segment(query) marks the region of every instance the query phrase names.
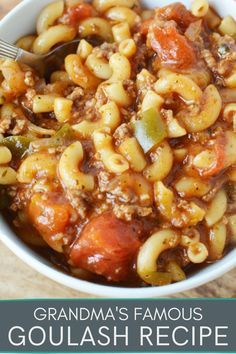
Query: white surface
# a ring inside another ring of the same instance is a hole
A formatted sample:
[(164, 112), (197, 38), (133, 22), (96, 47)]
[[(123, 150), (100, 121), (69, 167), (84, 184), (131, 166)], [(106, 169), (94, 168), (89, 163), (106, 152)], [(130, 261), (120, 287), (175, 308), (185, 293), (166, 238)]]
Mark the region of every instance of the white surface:
[[(201, 270), (184, 281), (166, 286), (160, 287), (136, 288), (124, 288), (100, 285), (80, 280), (64, 274), (51, 266), (51, 264), (37, 254), (33, 252), (24, 244), (20, 240), (10, 229), (6, 224), (0, 215), (0, 239), (19, 257), (30, 266), (46, 276), (64, 285), (83, 292), (106, 297), (127, 298), (161, 297), (185, 291), (201, 285), (213, 280), (222, 275), (236, 266), (236, 250), (232, 251), (221, 260)], [(53, 1), (49, 0), (42, 0), (38, 1), (32, 0), (24, 0), (0, 22), (0, 38), (13, 42), (23, 35), (34, 32), (36, 19), (39, 12), (44, 6)], [(211, 5), (224, 17), (229, 14), (236, 17), (236, 2), (233, 0), (210, 0)], [(144, 0), (143, 3), (148, 7), (163, 6), (177, 1), (173, 0), (166, 1), (160, 0)], [(191, 1), (183, 0), (182, 2), (189, 7)]]

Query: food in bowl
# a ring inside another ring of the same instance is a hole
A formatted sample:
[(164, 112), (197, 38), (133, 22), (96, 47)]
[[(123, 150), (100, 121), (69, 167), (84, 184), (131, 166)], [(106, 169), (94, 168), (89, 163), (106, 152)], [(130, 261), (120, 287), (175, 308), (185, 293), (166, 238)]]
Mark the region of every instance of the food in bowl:
[(49, 80), (28, 66), (8, 60), (1, 61), (0, 167), (1, 209), (21, 239), (49, 259), (64, 272), (90, 281), (125, 286), (144, 286), (165, 285), (185, 279), (187, 274), (209, 263), (219, 260), (231, 248), (236, 237), (236, 78), (235, 48), (236, 22), (229, 16), (222, 19), (209, 7), (207, 1), (194, 1), (190, 12), (180, 3), (145, 11), (135, 0), (96, 0), (91, 4), (75, 0), (52, 2), (43, 10), (37, 21), (37, 35), (27, 35), (17, 42), (18, 46), (38, 54), (44, 54), (63, 42), (81, 38), (77, 51), (67, 56), (61, 69), (53, 72)]

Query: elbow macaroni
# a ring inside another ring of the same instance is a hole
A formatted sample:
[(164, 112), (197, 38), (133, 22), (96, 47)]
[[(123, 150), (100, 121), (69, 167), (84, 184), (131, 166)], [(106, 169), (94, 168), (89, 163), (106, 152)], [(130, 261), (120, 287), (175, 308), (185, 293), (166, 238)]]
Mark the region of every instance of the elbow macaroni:
[(129, 172), (125, 172), (118, 176), (113, 180), (109, 183), (109, 188), (112, 192), (114, 190), (118, 187), (117, 186), (123, 190), (128, 188), (134, 192), (138, 197), (139, 203), (144, 207), (150, 207), (153, 203), (153, 192), (151, 184), (144, 178), (141, 174), (127, 171)]
[(197, 242), (195, 243), (191, 243), (188, 248), (187, 250), (187, 254), (190, 261), (195, 264), (203, 263), (207, 258), (208, 256), (208, 250), (206, 246), (202, 243), (201, 242)]
[(115, 173), (122, 173), (128, 170), (129, 169), (129, 165), (127, 160), (121, 155), (115, 152), (115, 151), (112, 145), (112, 137), (108, 133), (101, 131), (95, 131), (93, 134), (93, 139), (96, 151), (99, 155), (101, 159), (101, 160), (108, 171)]
[(119, 109), (116, 104), (116, 103), (111, 101), (105, 105), (101, 106), (99, 110), (101, 117), (99, 120), (95, 121), (87, 121), (85, 120), (78, 124), (73, 126), (73, 128), (80, 136), (84, 138), (88, 138), (91, 137), (94, 132), (105, 127), (109, 128), (112, 132), (118, 127), (121, 121), (120, 113)]
[(53, 46), (59, 43), (66, 42), (70, 41), (74, 39), (76, 35), (76, 33), (75, 29), (66, 25), (58, 24), (60, 25), (53, 26), (39, 35), (34, 42), (33, 47), (33, 52), (36, 54), (45, 54), (49, 52), (51, 50)]
[(227, 233), (226, 225), (222, 222), (218, 222), (220, 223), (215, 224), (210, 231), (210, 235), (209, 236), (210, 240), (210, 244), (209, 255), (211, 261), (220, 259), (222, 256), (226, 245)]
[(102, 58), (98, 58), (95, 54), (89, 54), (87, 58), (85, 63), (86, 65), (93, 74), (95, 76), (100, 79), (106, 80), (110, 78), (112, 75), (112, 69), (109, 64), (106, 60)]
[(59, 0), (59, 1), (54, 2), (46, 6), (41, 13), (37, 21), (37, 31), (38, 35), (39, 35), (47, 30), (48, 30), (49, 27), (53, 25), (56, 20), (61, 16), (62, 16), (64, 9), (64, 2), (63, 0)]
[(0, 166), (0, 185), (11, 185), (16, 183), (17, 181), (17, 176), (16, 172), (13, 168), (9, 167)]
[(208, 193), (209, 192), (211, 188), (211, 184), (209, 182), (201, 181), (200, 179), (192, 177), (181, 177), (175, 184), (175, 188), (178, 193), (181, 197), (201, 197)]
[(62, 123), (70, 120), (72, 115), (72, 111), (73, 101), (69, 99), (61, 98), (56, 98), (54, 102), (54, 112), (57, 120)]
[(60, 159), (59, 164), (59, 174), (63, 184), (66, 188), (71, 189), (77, 189), (86, 191), (90, 191), (94, 189), (95, 184), (93, 176), (82, 172), (79, 169), (79, 165), (82, 163), (84, 155), (83, 152), (83, 148), (80, 142), (75, 142), (65, 149)]
[[(112, 75), (109, 80), (109, 82), (113, 82), (122, 81), (130, 79), (131, 71), (131, 66), (129, 60), (124, 56), (118, 53), (112, 55), (109, 61), (109, 64), (112, 71)], [(122, 67), (122, 71), (121, 69)]]
[(54, 105), (56, 97), (52, 95), (36, 95), (33, 99), (33, 112), (36, 113), (41, 113), (52, 112), (54, 109)]
[(144, 175), (149, 181), (154, 182), (159, 180), (163, 180), (169, 173), (172, 167), (173, 163), (173, 154), (171, 149), (168, 143), (164, 141), (164, 143), (157, 147), (157, 148), (153, 153), (154, 157), (154, 161), (151, 165), (147, 166), (145, 170), (144, 171)]
[(235, 69), (232, 74), (228, 77), (225, 79), (225, 83), (228, 88), (236, 88), (236, 74)]
[(165, 94), (172, 93), (174, 92), (181, 96), (185, 101), (194, 102), (199, 102), (201, 98), (202, 94), (202, 92), (198, 85), (191, 79), (188, 77), (184, 75), (180, 74), (174, 74), (170, 73), (164, 77), (162, 77), (155, 83), (154, 88), (156, 92), (160, 95)]
[(168, 220), (176, 227), (187, 227), (195, 225), (199, 222), (202, 221), (205, 215), (205, 211), (201, 208), (195, 203), (191, 201), (190, 202), (186, 202), (185, 206), (182, 211), (180, 207), (176, 204), (173, 191), (165, 187), (165, 185), (160, 181), (155, 183), (154, 189), (155, 187), (154, 193), (157, 206), (161, 214)]
[(174, 248), (179, 244), (180, 238), (177, 233), (170, 229), (159, 231), (154, 234), (148, 238), (141, 248), (138, 254), (137, 261), (137, 270), (138, 274), (145, 282), (149, 283), (149, 278), (151, 274), (157, 272), (157, 261), (160, 254), (164, 251), (169, 249)]
[(31, 51), (32, 49), (33, 44), (36, 38), (36, 36), (32, 35), (27, 35), (29, 36), (25, 36), (21, 38), (16, 42), (16, 46), (22, 49), (27, 51)]
[(112, 31), (115, 42), (119, 43), (125, 40), (130, 38), (131, 36), (130, 30), (129, 26), (127, 22), (125, 22), (117, 24), (112, 27)]
[(226, 16), (221, 22), (219, 28), (220, 32), (224, 35), (228, 35), (234, 38), (236, 38), (236, 22), (233, 18), (232, 16)]
[(95, 7), (98, 12), (102, 12), (102, 13), (109, 9), (109, 8), (117, 6), (124, 6), (128, 8), (132, 8), (134, 6), (135, 2), (135, 0), (94, 0), (93, 2), (93, 6)]
[(2, 83), (2, 87), (5, 86), (4, 88), (6, 91), (11, 90), (13, 94), (20, 95), (24, 93), (27, 87), (25, 83), (25, 75), (19, 64), (15, 61), (13, 61), (9, 59), (8, 59), (4, 61), (0, 68), (4, 79)]
[(142, 111), (145, 111), (151, 108), (156, 108), (159, 112), (164, 102), (164, 99), (159, 95), (154, 92), (155, 91), (149, 90), (144, 97), (143, 101), (142, 102)]
[(222, 218), (226, 211), (227, 205), (227, 198), (226, 194), (224, 190), (220, 190), (216, 195), (212, 201), (206, 213), (205, 218), (206, 222), (209, 227), (212, 226), (222, 219)]
[(80, 57), (81, 59), (86, 60), (93, 50), (93, 46), (89, 43), (86, 40), (82, 39), (79, 44), (77, 49), (77, 53)]
[(97, 77), (94, 76), (82, 62), (79, 56), (75, 54), (71, 54), (66, 57), (65, 62), (65, 68), (71, 80), (76, 84), (80, 86), (85, 89), (91, 89), (97, 86), (100, 81)]
[(132, 99), (124, 88), (124, 87), (121, 81), (119, 81), (112, 83), (108, 83), (104, 85), (103, 86), (103, 90), (105, 94), (110, 101), (114, 101), (117, 105), (123, 107), (127, 107), (132, 103)]
[(50, 81), (52, 84), (57, 82), (59, 81), (66, 82), (70, 81), (68, 74), (67, 75), (66, 71), (60, 70), (56, 71), (55, 71), (51, 74)]
[(6, 164), (10, 162), (12, 159), (12, 154), (10, 150), (6, 147), (4, 146), (0, 146), (0, 165)]
[(204, 17), (208, 12), (209, 8), (209, 4), (207, 0), (194, 0), (191, 6), (191, 10), (193, 15), (197, 17)]
[(49, 154), (45, 153), (36, 153), (27, 157), (20, 166), (17, 172), (17, 178), (18, 182), (22, 183), (27, 184), (31, 183), (33, 179), (37, 177), (40, 178), (54, 179), (56, 175), (57, 161), (54, 155)]
[(221, 111), (222, 105), (222, 100), (218, 91), (213, 85), (209, 85), (205, 90), (202, 96), (200, 104), (199, 103), (200, 112), (196, 114), (195, 112), (191, 113), (191, 109), (178, 113), (178, 117), (183, 123), (187, 131), (193, 133), (205, 130), (214, 124), (218, 118)]
[(133, 39), (129, 38), (121, 41), (119, 45), (119, 50), (120, 54), (125, 56), (125, 57), (129, 58), (135, 55), (137, 48), (135, 43)]
[(140, 18), (137, 14), (137, 13), (127, 7), (121, 7), (117, 6), (108, 10), (105, 15), (107, 19), (108, 19), (114, 23), (126, 23), (131, 28), (135, 26), (136, 24), (140, 22)]
[(143, 152), (136, 138), (132, 137), (133, 138), (128, 138), (123, 142), (120, 144), (119, 149), (120, 153), (128, 160), (132, 169), (137, 172), (141, 172), (146, 167), (147, 163)]
[(186, 129), (181, 126), (178, 121), (178, 120), (172, 117), (173, 118), (168, 119), (167, 122), (167, 129), (168, 137), (171, 138), (178, 138), (186, 135), (187, 133)]
[(99, 36), (108, 42), (111, 42), (113, 38), (111, 25), (108, 21), (102, 18), (96, 17), (92, 18), (86, 19), (81, 22), (80, 21), (79, 29), (79, 33), (81, 37), (85, 37), (97, 35)]

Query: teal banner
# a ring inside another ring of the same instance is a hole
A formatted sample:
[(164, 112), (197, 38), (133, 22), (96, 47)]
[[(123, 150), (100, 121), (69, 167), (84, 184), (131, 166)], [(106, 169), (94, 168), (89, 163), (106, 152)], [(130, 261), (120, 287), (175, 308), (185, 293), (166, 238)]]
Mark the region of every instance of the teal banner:
[(236, 301), (230, 300), (163, 300), (84, 300), (58, 300), (10, 301), (0, 302), (0, 353), (61, 353), (65, 352), (70, 353), (152, 353), (193, 353), (197, 352), (214, 353), (236, 353)]

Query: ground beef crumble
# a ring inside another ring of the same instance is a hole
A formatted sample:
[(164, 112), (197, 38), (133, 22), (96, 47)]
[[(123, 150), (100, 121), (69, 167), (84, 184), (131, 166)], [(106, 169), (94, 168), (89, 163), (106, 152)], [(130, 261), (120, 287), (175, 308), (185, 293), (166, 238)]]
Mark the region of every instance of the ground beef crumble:
[(152, 215), (152, 208), (150, 207), (142, 207), (138, 205), (128, 205), (120, 204), (122, 205), (117, 204), (115, 205), (114, 206), (113, 211), (117, 218), (122, 219), (127, 221), (131, 221), (133, 218), (137, 216), (142, 217), (149, 216), (151, 213)]
[[(80, 98), (75, 99), (74, 103), (73, 114), (73, 123), (77, 123), (79, 122), (86, 117), (86, 120), (95, 120), (97, 119), (96, 98), (94, 98), (94, 93), (89, 92), (85, 92)], [(77, 91), (74, 95), (76, 95), (74, 97), (81, 92)]]
[(131, 137), (131, 133), (129, 125), (127, 123), (123, 123), (116, 129), (113, 135), (113, 136), (115, 140), (116, 145), (118, 146), (128, 138)]
[(81, 87), (77, 87), (73, 88), (72, 86), (73, 91), (68, 94), (66, 98), (71, 100), (76, 101), (80, 99), (84, 96), (84, 91)]
[(85, 194), (87, 193), (81, 193), (81, 191), (68, 189), (66, 192), (66, 194), (67, 198), (72, 206), (77, 212), (80, 218), (83, 219), (86, 217), (88, 208), (88, 204), (87, 199), (88, 201), (88, 195)]
[(2, 134), (6, 134), (19, 135), (23, 133), (27, 128), (28, 124), (27, 120), (24, 116), (20, 116), (15, 113), (13, 113), (11, 117), (6, 117), (1, 119), (0, 122), (0, 133)]
[(110, 57), (115, 53), (117, 52), (118, 43), (109, 43), (105, 42), (99, 47), (97, 47), (93, 49), (93, 53), (99, 58), (103, 58), (109, 61)]
[(232, 37), (226, 35), (222, 37), (219, 33), (215, 33), (210, 37), (211, 41), (210, 49), (205, 49), (201, 51), (201, 55), (205, 62), (207, 66), (211, 71), (216, 80), (217, 84), (224, 86), (224, 78), (230, 75), (234, 68), (236, 57), (236, 46), (235, 42)]

